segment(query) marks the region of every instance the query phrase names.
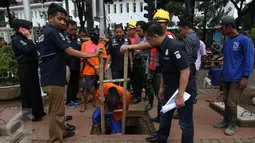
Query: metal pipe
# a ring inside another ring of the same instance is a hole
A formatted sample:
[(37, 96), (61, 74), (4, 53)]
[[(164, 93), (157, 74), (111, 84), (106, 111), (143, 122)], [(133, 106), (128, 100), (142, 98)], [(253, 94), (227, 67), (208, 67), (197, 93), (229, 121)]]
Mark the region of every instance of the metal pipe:
[[(30, 1), (28, 0), (23, 0), (24, 11), (24, 15), (25, 19), (31, 22), (32, 22), (31, 10), (30, 5)], [(31, 35), (31, 36), (34, 41), (34, 36), (32, 32)]]
[[(105, 99), (104, 94), (104, 88), (103, 84), (104, 76), (104, 68), (103, 70), (104, 66), (103, 53), (104, 52), (100, 52), (99, 57), (100, 64), (99, 68), (99, 72), (100, 74), (99, 73), (100, 88), (99, 86), (100, 92), (100, 96), (101, 100), (105, 101), (103, 100)], [(101, 129), (103, 136), (105, 133), (105, 117), (104, 104), (102, 105), (100, 105), (101, 111)]]
[(103, 36), (104, 34), (105, 28), (104, 30), (105, 26), (104, 23), (105, 25), (104, 18), (104, 2), (105, 1), (101, 0), (96, 1), (99, 2), (99, 11), (98, 9), (99, 13), (99, 17), (100, 19), (99, 23), (100, 31), (100, 35)]
[(126, 118), (126, 100), (127, 86), (127, 82), (128, 76), (127, 78), (128, 72), (128, 53), (127, 51), (124, 55), (124, 84), (123, 99), (123, 106), (122, 110), (123, 108), (122, 121), (122, 134), (125, 134), (125, 130)]
[(68, 19), (70, 15), (69, 14), (69, 2), (68, 1), (70, 0), (65, 0), (65, 5), (68, 17)]

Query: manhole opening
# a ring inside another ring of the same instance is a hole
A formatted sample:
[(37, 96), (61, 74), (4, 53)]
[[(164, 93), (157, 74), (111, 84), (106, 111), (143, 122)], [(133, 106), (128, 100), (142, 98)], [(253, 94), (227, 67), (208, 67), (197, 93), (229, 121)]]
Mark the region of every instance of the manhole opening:
[[(149, 114), (144, 112), (145, 111), (130, 111), (126, 117), (126, 123), (125, 134), (151, 134), (156, 132), (155, 128), (150, 118)], [(107, 135), (111, 134), (110, 123), (109, 125), (109, 120), (106, 119), (105, 122), (105, 126), (106, 130), (105, 134)], [(98, 135), (101, 133), (101, 129), (100, 127), (94, 128), (92, 126), (91, 133), (89, 134), (94, 135)]]

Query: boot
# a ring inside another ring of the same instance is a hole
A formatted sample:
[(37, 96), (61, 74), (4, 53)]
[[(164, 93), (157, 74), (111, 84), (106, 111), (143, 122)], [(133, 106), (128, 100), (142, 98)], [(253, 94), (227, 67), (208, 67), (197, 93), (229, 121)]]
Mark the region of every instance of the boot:
[(229, 123), (229, 119), (231, 118), (229, 118), (230, 114), (229, 116), (230, 112), (229, 107), (228, 108), (227, 104), (225, 104), (224, 119), (219, 123), (214, 125), (214, 128), (226, 128), (227, 127)]
[(151, 121), (154, 122), (160, 123), (160, 112), (162, 108), (162, 107), (160, 103), (158, 103), (157, 110), (157, 117), (155, 118), (151, 118)]
[(225, 134), (229, 136), (233, 136), (235, 134), (235, 130), (237, 118), (237, 110), (235, 109), (230, 112), (232, 112), (230, 118), (228, 126), (225, 130)]

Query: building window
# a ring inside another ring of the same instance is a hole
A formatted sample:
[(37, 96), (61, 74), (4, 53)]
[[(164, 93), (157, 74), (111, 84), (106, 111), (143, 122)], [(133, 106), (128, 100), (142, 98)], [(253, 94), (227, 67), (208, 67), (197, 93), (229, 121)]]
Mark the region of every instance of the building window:
[(120, 13), (123, 13), (123, 4), (120, 4)]
[(127, 10), (127, 13), (129, 13), (129, 4), (128, 2), (126, 6)]
[(140, 12), (143, 12), (143, 2), (140, 2)]
[(116, 13), (116, 4), (114, 4), (114, 13)]
[(136, 12), (136, 3), (133, 3), (133, 12)]
[(110, 14), (110, 9), (111, 11), (110, 7), (110, 4), (108, 4), (108, 14)]

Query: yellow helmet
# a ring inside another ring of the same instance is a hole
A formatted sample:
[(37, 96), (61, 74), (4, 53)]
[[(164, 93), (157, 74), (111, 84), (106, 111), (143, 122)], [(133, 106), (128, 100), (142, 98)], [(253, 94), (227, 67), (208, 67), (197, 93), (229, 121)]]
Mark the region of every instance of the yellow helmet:
[(132, 29), (136, 28), (136, 21), (133, 20), (129, 22), (127, 28), (128, 29)]
[(168, 12), (162, 9), (158, 9), (160, 10), (156, 10), (158, 11), (154, 14), (153, 19), (154, 20), (157, 22), (161, 23), (165, 22), (169, 22), (170, 21), (170, 17)]

